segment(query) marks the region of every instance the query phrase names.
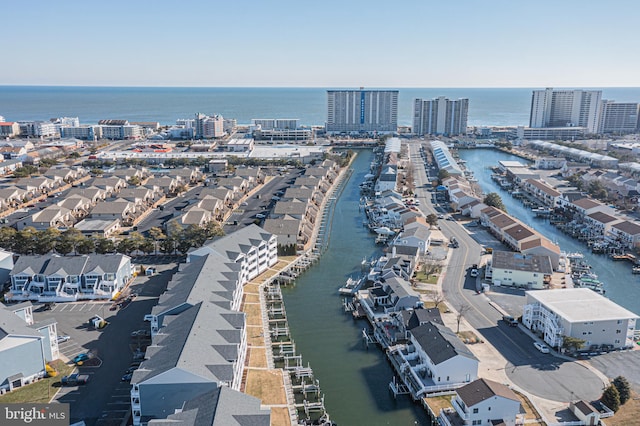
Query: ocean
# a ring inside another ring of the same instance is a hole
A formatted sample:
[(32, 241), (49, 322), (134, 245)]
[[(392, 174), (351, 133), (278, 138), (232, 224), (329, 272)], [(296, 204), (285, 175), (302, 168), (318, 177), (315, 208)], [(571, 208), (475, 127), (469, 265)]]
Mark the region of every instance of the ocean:
[[(220, 114), (225, 118), (236, 119), (239, 124), (249, 124), (252, 119), (279, 118), (298, 119), (301, 125), (323, 125), (326, 119), (326, 88), (205, 88), (105, 87), (17, 86), (0, 86), (0, 115), (8, 121), (33, 120), (46, 120), (57, 117), (79, 117), (81, 124), (95, 124), (102, 119), (125, 119), (131, 121), (156, 121), (164, 125), (174, 124), (177, 119), (193, 117), (195, 113)], [(450, 99), (469, 98), (468, 126), (505, 126), (528, 125), (532, 88), (400, 88), (399, 92), (398, 125), (411, 126), (413, 102), (416, 98), (431, 99), (444, 95)], [(603, 99), (611, 99), (620, 102), (640, 102), (640, 88), (603, 88)]]

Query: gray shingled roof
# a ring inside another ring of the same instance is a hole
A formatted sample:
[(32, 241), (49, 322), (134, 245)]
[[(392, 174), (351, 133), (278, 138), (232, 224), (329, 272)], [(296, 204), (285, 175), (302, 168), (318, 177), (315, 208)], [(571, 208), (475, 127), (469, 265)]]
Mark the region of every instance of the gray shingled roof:
[(429, 357), (434, 364), (437, 365), (458, 355), (475, 360), (478, 360), (473, 354), (451, 330), (441, 325), (431, 322), (417, 327), (410, 331), (416, 341)]
[(467, 407), (472, 407), (477, 404), (492, 397), (497, 396), (516, 401), (519, 401), (518, 396), (510, 389), (505, 385), (482, 378), (474, 381), (460, 388), (456, 391), (459, 397), (460, 397)]

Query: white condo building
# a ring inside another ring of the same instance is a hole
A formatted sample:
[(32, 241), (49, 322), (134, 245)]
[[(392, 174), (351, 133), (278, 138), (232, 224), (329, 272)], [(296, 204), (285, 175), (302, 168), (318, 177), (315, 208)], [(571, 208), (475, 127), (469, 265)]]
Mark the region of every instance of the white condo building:
[(397, 131), (398, 101), (398, 90), (365, 90), (328, 90), (327, 117), (326, 129), (327, 133), (376, 132), (388, 133)]
[(414, 103), (413, 118), (413, 133), (417, 135), (439, 135), (452, 136), (466, 133), (469, 100), (465, 98), (454, 100), (450, 100), (442, 96), (432, 100), (415, 99)]
[(553, 347), (561, 347), (564, 335), (585, 340), (584, 348), (588, 349), (592, 345), (607, 346), (612, 349), (626, 348), (634, 345), (633, 337), (638, 316), (588, 288), (567, 288), (562, 289), (527, 291), (522, 321), (525, 326), (533, 331), (542, 332), (544, 341)]
[(602, 96), (602, 91), (572, 90), (555, 90), (551, 88), (533, 91), (530, 116), (530, 128), (562, 127), (585, 127), (589, 133), (598, 133), (600, 120), (600, 104)]
[(602, 100), (599, 129), (601, 133), (634, 133), (638, 129), (639, 107), (639, 103), (617, 103), (611, 100)]

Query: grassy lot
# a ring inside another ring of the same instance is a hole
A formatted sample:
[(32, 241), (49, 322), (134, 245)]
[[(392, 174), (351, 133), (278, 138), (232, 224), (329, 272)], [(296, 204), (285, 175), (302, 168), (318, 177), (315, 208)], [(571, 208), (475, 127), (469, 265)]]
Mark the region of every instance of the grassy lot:
[(289, 415), (288, 409), (283, 407), (272, 407), (271, 410), (271, 419), (270, 426), (291, 426), (291, 421)]
[(607, 426), (624, 426), (638, 424), (640, 417), (640, 395), (632, 390), (631, 393), (631, 398), (623, 405), (620, 408), (613, 417), (603, 419)]
[(544, 423), (541, 419), (541, 417), (538, 412), (526, 396), (516, 391), (514, 391), (519, 398), (522, 406), (525, 411), (525, 421), (527, 425), (544, 425)]
[(278, 370), (248, 370), (246, 382), (245, 392), (260, 399), (264, 405), (287, 404), (282, 375), (282, 371)]
[(463, 342), (468, 343), (479, 343), (482, 341), (481, 340), (476, 334), (471, 331), (460, 331), (457, 335)]
[(427, 274), (422, 271), (420, 271), (416, 273), (416, 278), (415, 276), (416, 281), (420, 282), (421, 283), (432, 284), (436, 284), (438, 280), (439, 276), (439, 274)]
[(60, 386), (60, 381), (61, 377), (70, 374), (74, 367), (66, 364), (60, 360), (56, 360), (50, 364), (58, 371), (57, 377), (48, 377), (29, 385), (23, 387), (1, 396), (0, 397), (0, 403), (48, 403), (58, 390)]
[(256, 368), (267, 368), (267, 363), (266, 352), (265, 348), (254, 348), (252, 347), (247, 350), (249, 351), (248, 355), (249, 361), (248, 366)]

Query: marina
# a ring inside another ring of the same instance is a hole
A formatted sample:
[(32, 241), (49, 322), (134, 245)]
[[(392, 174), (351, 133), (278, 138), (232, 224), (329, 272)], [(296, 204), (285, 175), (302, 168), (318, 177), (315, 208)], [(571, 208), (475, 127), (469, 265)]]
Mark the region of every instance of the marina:
[(493, 172), (491, 168), (497, 165), (499, 161), (518, 161), (528, 166), (530, 162), (517, 156), (497, 150), (459, 150), (459, 156), (466, 161), (467, 167), (473, 170), (480, 186), (485, 193), (495, 192), (499, 195), (509, 214), (516, 216), (525, 223), (549, 238), (560, 246), (561, 250), (567, 253), (580, 253), (583, 257), (584, 263), (590, 266), (590, 271), (598, 275), (598, 280), (603, 284), (602, 288), (606, 297), (635, 313), (640, 312), (640, 279), (633, 274), (633, 263), (629, 261), (615, 261), (608, 255), (612, 251), (617, 253), (613, 245), (606, 241), (589, 243), (588, 239), (583, 236), (584, 226), (566, 224), (562, 219), (554, 216), (546, 217), (537, 217), (530, 207), (524, 204), (521, 198), (512, 197), (511, 193), (500, 186), (492, 177)]

